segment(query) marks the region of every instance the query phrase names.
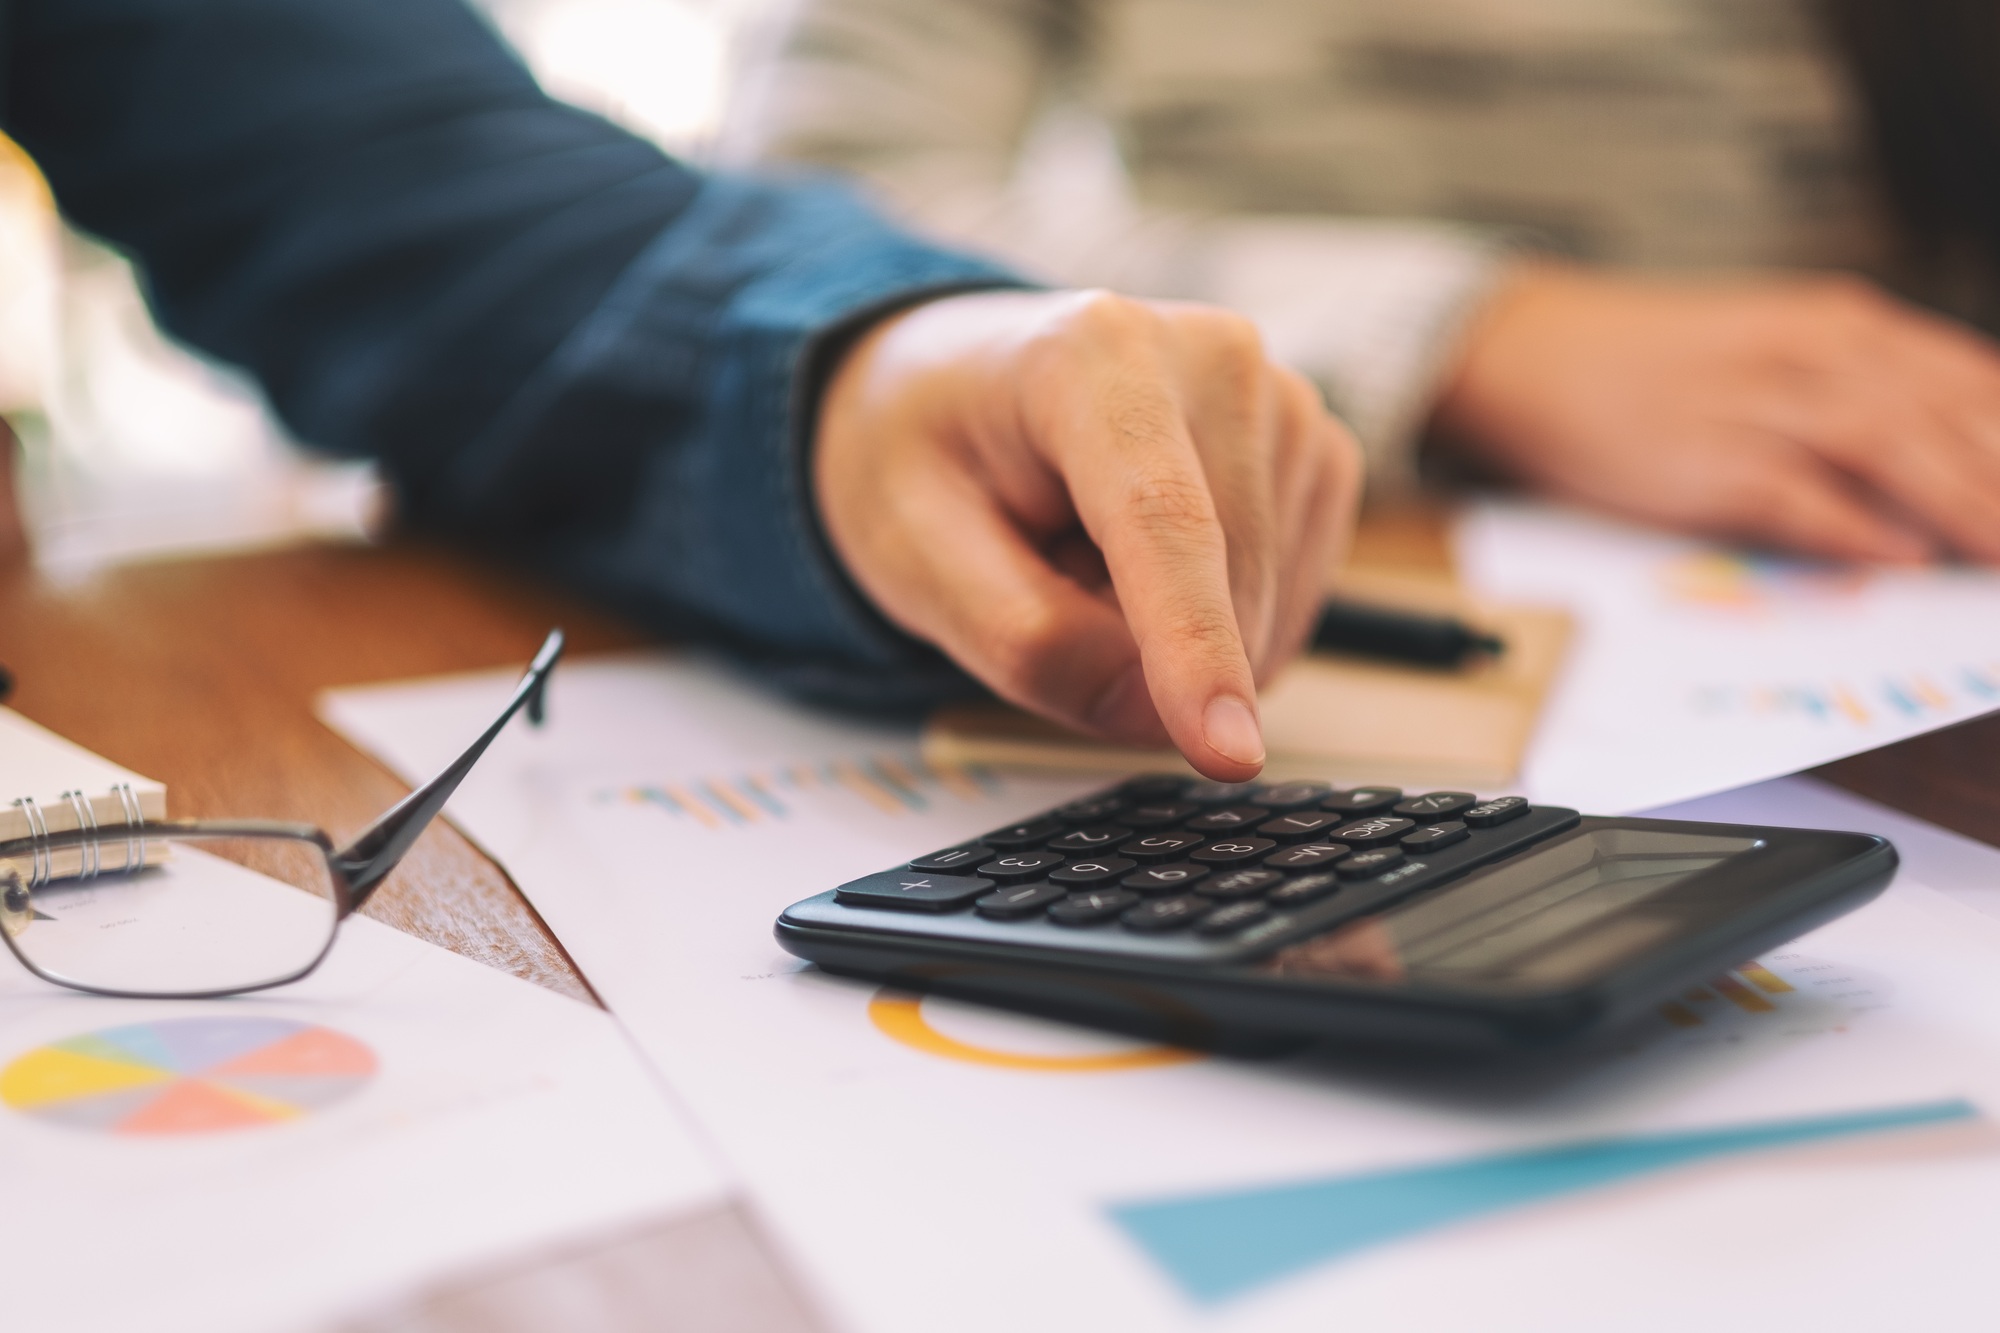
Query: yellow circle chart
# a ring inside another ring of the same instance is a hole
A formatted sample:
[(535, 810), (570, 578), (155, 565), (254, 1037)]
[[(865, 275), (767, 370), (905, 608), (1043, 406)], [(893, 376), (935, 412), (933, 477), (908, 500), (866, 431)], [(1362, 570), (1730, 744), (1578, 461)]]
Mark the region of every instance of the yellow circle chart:
[(934, 1056), (990, 1067), (1049, 1073), (1082, 1073), (1132, 1070), (1188, 1063), (1204, 1058), (1203, 1052), (1165, 1045), (1144, 1045), (1129, 1050), (1090, 1054), (1056, 1055), (1015, 1052), (969, 1043), (943, 1033), (931, 1024), (922, 1011), (923, 996), (885, 987), (869, 1003), (868, 1016), (877, 1029), (902, 1045)]

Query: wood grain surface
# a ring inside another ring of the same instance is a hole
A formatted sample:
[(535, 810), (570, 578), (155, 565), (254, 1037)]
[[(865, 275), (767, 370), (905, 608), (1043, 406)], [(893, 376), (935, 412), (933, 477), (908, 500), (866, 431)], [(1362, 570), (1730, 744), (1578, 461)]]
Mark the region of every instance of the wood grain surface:
[[(17, 677), (13, 706), (33, 720), (168, 787), (170, 812), (177, 817), (264, 816), (317, 823), (341, 840), (357, 832), (408, 791), (406, 786), (320, 724), (312, 713), (315, 697), (328, 687), (526, 663), (550, 626), (561, 623), (576, 654), (639, 643), (638, 636), (600, 614), (458, 557), (425, 547), (320, 545), (226, 557), (174, 560), (112, 568), (64, 587), (19, 564), (0, 572), (0, 658)], [(579, 998), (589, 994), (573, 966), (502, 871), (442, 821), (433, 825), (363, 910), (368, 915), (487, 964)]]

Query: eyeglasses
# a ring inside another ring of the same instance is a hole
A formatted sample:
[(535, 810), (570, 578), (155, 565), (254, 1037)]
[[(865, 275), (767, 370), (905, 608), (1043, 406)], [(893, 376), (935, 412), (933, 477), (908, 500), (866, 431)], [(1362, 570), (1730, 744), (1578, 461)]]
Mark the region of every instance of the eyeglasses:
[(87, 801), (69, 797), (78, 828), (50, 832), (28, 807), (37, 832), (0, 843), (0, 938), (25, 968), (46, 981), (90, 993), (129, 998), (209, 998), (282, 986), (310, 974), (329, 953), (341, 921), (357, 910), (401, 859), (506, 724), (525, 707), (530, 723), (542, 723), (546, 682), (563, 649), (563, 634), (551, 631), (499, 718), (450, 765), (391, 809), (344, 849), (312, 825), (261, 820), (147, 821), (127, 790), (123, 820), (98, 824)]

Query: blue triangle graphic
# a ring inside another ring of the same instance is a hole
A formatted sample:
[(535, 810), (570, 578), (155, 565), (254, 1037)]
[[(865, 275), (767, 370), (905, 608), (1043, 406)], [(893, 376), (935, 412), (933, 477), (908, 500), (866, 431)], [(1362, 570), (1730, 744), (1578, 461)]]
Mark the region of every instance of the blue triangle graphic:
[(1110, 1215), (1193, 1299), (1206, 1305), (1221, 1302), (1293, 1273), (1390, 1241), (1493, 1212), (1714, 1158), (1841, 1137), (1978, 1118), (1971, 1102), (1953, 1101), (1723, 1128), (1590, 1141), (1415, 1167), (1281, 1185), (1112, 1205)]

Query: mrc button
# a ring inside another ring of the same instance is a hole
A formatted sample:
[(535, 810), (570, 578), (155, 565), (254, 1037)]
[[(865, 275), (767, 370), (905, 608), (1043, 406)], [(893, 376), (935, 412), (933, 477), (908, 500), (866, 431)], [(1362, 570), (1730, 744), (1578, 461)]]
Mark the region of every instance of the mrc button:
[(1415, 821), (1407, 818), (1383, 815), (1356, 821), (1334, 830), (1325, 835), (1328, 839), (1359, 848), (1374, 847), (1393, 843), (1416, 827)]
[(926, 873), (908, 870), (897, 870), (874, 874), (849, 882), (836, 890), (835, 900), (844, 905), (939, 913), (958, 910), (995, 887), (993, 881), (983, 877)]

